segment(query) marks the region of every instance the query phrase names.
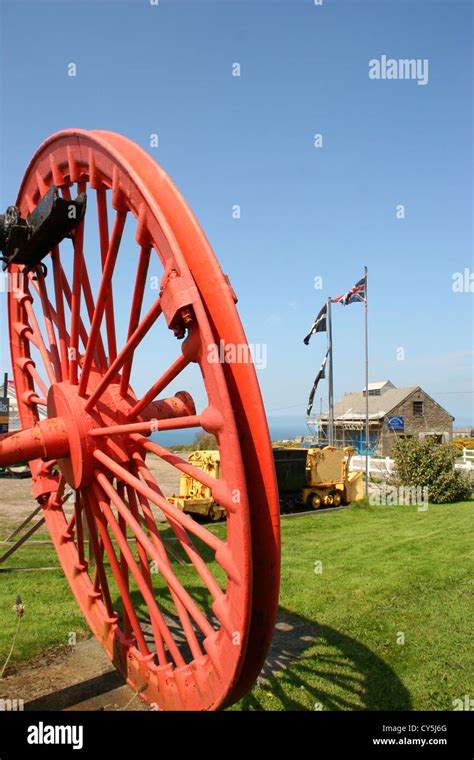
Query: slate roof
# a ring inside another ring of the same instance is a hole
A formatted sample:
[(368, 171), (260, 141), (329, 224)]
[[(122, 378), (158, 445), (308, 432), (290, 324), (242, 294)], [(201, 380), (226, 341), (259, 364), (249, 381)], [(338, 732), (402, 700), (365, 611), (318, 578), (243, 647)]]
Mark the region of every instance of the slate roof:
[[(380, 395), (369, 396), (369, 419), (376, 420), (383, 418), (416, 390), (421, 390), (420, 386), (415, 385), (402, 388), (391, 388), (387, 390)], [(342, 399), (336, 402), (334, 406), (334, 418), (341, 421), (365, 419), (366, 407), (366, 397), (364, 392), (355, 392), (345, 394)], [(323, 420), (327, 419), (327, 412), (322, 415)], [(372, 385), (369, 382), (369, 391)]]

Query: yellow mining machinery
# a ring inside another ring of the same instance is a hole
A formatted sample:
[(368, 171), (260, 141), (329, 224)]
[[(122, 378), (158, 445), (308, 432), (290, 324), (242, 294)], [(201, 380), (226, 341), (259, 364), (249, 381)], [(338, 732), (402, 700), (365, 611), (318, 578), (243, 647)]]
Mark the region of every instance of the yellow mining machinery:
[[(210, 488), (188, 475), (182, 474), (180, 478), (180, 494), (167, 499), (184, 512), (209, 518), (213, 521), (217, 521), (225, 516), (225, 510), (214, 501)], [(188, 462), (215, 478), (219, 478), (221, 474), (219, 452), (214, 450), (203, 450), (192, 452), (188, 457)]]
[[(355, 449), (347, 447), (339, 448), (329, 446), (322, 449), (273, 448), (273, 452), (279, 490), (281, 512), (289, 512), (298, 507), (305, 506), (315, 509), (323, 507), (338, 506), (362, 499), (364, 495), (362, 472), (349, 472), (349, 465)], [(216, 521), (225, 516), (225, 510), (214, 502), (210, 488), (183, 473), (180, 479), (180, 493), (168, 498), (172, 503), (184, 512), (204, 517)], [(220, 478), (220, 465), (219, 452), (214, 450), (194, 451), (188, 457), (189, 462), (215, 478)]]
[(309, 449), (307, 453), (306, 466), (306, 483), (303, 489), (302, 499), (304, 503), (316, 509), (322, 506), (337, 506), (360, 500), (364, 497), (364, 489), (363, 476), (361, 472), (350, 472), (349, 467), (351, 459), (356, 449), (348, 447), (342, 448), (328, 446), (322, 449)]

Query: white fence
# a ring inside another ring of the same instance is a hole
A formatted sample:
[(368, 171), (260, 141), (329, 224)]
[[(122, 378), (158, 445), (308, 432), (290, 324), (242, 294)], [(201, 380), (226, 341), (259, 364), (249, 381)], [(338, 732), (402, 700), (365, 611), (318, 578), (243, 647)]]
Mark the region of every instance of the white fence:
[(463, 447), (462, 461), (455, 464), (455, 468), (466, 470), (474, 470), (474, 450), (470, 450)]
[[(369, 456), (368, 458), (369, 470), (369, 474), (372, 473), (378, 474), (387, 477), (393, 473), (394, 464), (394, 460), (388, 457), (380, 458)], [(350, 467), (350, 471), (361, 471), (365, 472), (366, 464), (365, 456), (360, 455), (356, 455), (351, 458)]]
[[(392, 475), (394, 470), (394, 460), (389, 457), (380, 458), (369, 456), (369, 474), (378, 474), (384, 477), (388, 477)], [(474, 470), (474, 450), (463, 448), (462, 462), (455, 462), (455, 468), (469, 471)], [(350, 468), (351, 471), (365, 471), (366, 464), (365, 460), (365, 456), (357, 455), (352, 457)]]

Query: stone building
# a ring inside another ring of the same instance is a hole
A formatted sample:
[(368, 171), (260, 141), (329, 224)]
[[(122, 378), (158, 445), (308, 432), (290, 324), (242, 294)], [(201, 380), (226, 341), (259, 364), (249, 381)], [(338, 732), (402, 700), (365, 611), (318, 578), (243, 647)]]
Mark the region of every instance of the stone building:
[[(388, 380), (368, 384), (369, 407), (369, 453), (379, 456), (391, 456), (394, 443), (398, 438), (407, 438), (415, 436), (431, 436), (438, 442), (449, 442), (452, 438), (454, 417), (431, 397), (419, 386), (397, 388)], [(361, 454), (366, 452), (365, 432), (366, 392), (365, 388), (360, 392), (348, 393), (334, 405), (334, 424), (336, 445), (354, 446)], [(327, 441), (327, 412), (321, 415), (313, 423), (319, 430), (320, 438)]]

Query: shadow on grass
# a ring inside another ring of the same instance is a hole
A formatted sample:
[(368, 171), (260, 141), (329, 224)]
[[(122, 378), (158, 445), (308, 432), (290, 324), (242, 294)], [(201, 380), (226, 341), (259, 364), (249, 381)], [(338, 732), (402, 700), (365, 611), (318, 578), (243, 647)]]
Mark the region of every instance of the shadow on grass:
[[(312, 710), (316, 709), (333, 710), (408, 711), (412, 709), (410, 694), (391, 667), (361, 642), (328, 626), (311, 621), (284, 608), (280, 608), (270, 650), (263, 668), (257, 680), (256, 687), (238, 703), (237, 709), (252, 710), (284, 709), (289, 710)], [(192, 658), (178, 618), (171, 602), (162, 598), (159, 603), (167, 623), (185, 659)], [(195, 602), (217, 628), (218, 624), (209, 606), (210, 597), (206, 589), (198, 587), (187, 588)], [(151, 630), (148, 626), (137, 596), (134, 600), (148, 643), (152, 644)], [(203, 639), (201, 631), (194, 629), (201, 644)]]
[[(255, 711), (281, 709), (290, 711), (337, 710), (408, 711), (412, 709), (410, 695), (392, 669), (362, 643), (325, 625), (318, 624), (284, 609), (280, 609), (269, 654), (255, 686), (233, 709)], [(102, 674), (38, 697), (25, 704), (25, 710), (60, 710), (73, 707), (86, 700), (95, 699), (125, 684), (124, 679), (116, 672), (106, 672)], [(172, 617), (165, 617), (182, 652), (187, 649), (186, 642)]]
[(286, 710), (298, 711), (319, 709), (330, 710), (410, 710), (412, 705), (409, 693), (391, 667), (360, 642), (325, 625), (319, 624), (281, 608), (279, 613), (270, 651), (255, 688), (240, 701), (238, 708), (245, 710), (257, 710), (272, 709), (271, 701), (278, 702)]

